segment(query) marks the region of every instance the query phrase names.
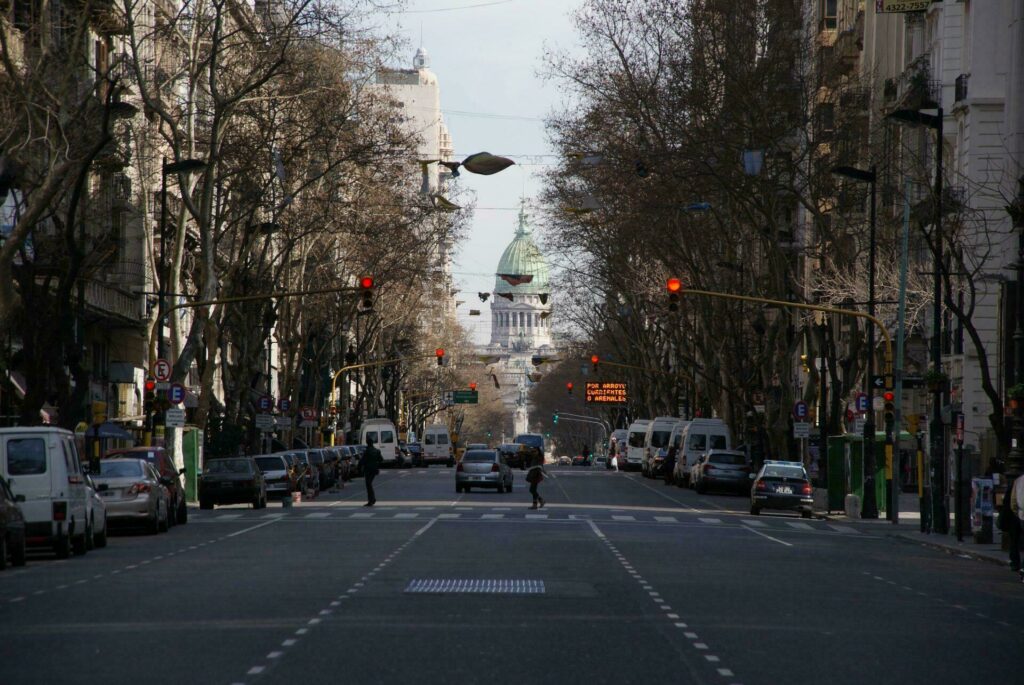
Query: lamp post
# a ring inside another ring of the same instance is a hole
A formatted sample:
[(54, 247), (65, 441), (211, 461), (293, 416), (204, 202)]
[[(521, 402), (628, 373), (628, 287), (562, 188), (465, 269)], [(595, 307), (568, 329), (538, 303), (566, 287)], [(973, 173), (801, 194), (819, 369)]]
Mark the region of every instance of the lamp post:
[[(874, 326), (867, 327), (867, 354), (865, 391), (868, 398), (868, 412), (864, 427), (864, 493), (861, 516), (865, 519), (878, 519), (878, 506), (875, 488), (876, 459), (875, 454), (875, 430), (874, 391), (873, 384), (875, 345)], [(877, 177), (876, 168), (873, 164), (868, 171), (848, 166), (838, 166), (832, 169), (832, 173), (861, 182), (867, 182), (870, 186), (869, 248), (868, 289), (868, 313), (870, 317), (875, 317), (876, 225), (876, 185)]]
[(165, 299), (167, 294), (166, 237), (167, 202), (167, 175), (177, 173), (188, 173), (206, 168), (206, 162), (194, 159), (185, 159), (169, 163), (163, 157), (161, 169), (161, 203), (160, 226), (160, 245), (158, 303), (157, 346), (157, 357), (163, 359), (166, 353), (166, 345), (163, 333), (165, 310)]
[[(943, 249), (942, 210), (943, 168), (943, 109), (940, 102), (935, 114), (908, 109), (900, 109), (887, 114), (886, 118), (909, 126), (926, 126), (936, 131), (936, 165), (933, 240), (934, 265), (933, 270), (933, 327), (931, 345), (931, 355), (932, 371), (938, 374), (942, 372), (941, 334)], [(931, 468), (933, 473), (931, 498), (933, 530), (944, 535), (949, 533), (947, 498), (947, 461), (945, 451), (945, 438), (942, 411), (944, 384), (940, 383), (934, 389), (932, 419), (929, 427)]]

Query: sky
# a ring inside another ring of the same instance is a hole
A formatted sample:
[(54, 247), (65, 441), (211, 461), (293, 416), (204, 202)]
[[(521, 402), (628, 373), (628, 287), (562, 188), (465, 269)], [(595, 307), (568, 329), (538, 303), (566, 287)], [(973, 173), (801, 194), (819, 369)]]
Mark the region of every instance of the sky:
[[(463, 173), (456, 182), (476, 193), (477, 205), (466, 239), (460, 243), (453, 271), (459, 293), (459, 319), (476, 342), (488, 343), (490, 330), (489, 303), (481, 303), (476, 293), (493, 290), (496, 266), (506, 245), (512, 240), (517, 225), (520, 200), (525, 195), (528, 203), (537, 201), (544, 167), (555, 162), (542, 119), (565, 103), (556, 82), (542, 79), (544, 48), (575, 53), (578, 43), (570, 15), (582, 0), (407, 0), (402, 11), (392, 16), (392, 27), (410, 45), (406, 62), (392, 66), (410, 68), (416, 48), (422, 44), (429, 54), (431, 68), (439, 78), (442, 110), (459, 160), (473, 153), (485, 151), (513, 158), (517, 165), (490, 177)], [(543, 247), (543, 234), (534, 223), (535, 237)], [(470, 307), (481, 310), (481, 316), (468, 317)]]

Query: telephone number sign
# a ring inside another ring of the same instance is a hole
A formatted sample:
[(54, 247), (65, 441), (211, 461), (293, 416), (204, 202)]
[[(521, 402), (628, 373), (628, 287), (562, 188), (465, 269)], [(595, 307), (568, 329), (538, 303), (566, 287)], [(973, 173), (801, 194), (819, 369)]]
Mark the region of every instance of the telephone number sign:
[(628, 398), (627, 387), (627, 383), (623, 382), (587, 382), (585, 385), (585, 399), (587, 403), (612, 404), (625, 404)]

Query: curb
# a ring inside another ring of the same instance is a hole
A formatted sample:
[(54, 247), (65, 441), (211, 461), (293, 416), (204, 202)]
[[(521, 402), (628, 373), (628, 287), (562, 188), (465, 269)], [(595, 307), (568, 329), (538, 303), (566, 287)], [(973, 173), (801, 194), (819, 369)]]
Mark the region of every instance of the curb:
[(1003, 568), (1009, 568), (1008, 560), (999, 559), (986, 554), (982, 554), (950, 545), (918, 539), (907, 534), (899, 533), (887, 533), (886, 537), (920, 545), (924, 547), (932, 549), (963, 558), (964, 557), (997, 565)]

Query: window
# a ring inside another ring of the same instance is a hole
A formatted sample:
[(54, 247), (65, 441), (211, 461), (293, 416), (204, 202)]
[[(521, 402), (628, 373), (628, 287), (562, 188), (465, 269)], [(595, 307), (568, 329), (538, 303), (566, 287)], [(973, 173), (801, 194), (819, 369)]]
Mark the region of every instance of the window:
[(646, 435), (644, 432), (634, 432), (629, 434), (629, 447), (643, 447)]
[(80, 472), (77, 454), (73, 443), (66, 439), (61, 440), (68, 475), (75, 475)]
[(384, 443), (390, 443), (395, 442), (395, 438), (393, 432), (389, 430), (385, 430), (381, 432), (381, 441)]
[(837, 26), (837, 8), (838, 0), (821, 0), (821, 29), (835, 29)]
[(435, 443), (435, 436), (432, 434), (428, 434), (425, 436), (424, 443), (426, 445), (434, 445)]
[(47, 469), (45, 441), (41, 438), (10, 438), (7, 443), (7, 466), (8, 476), (36, 475), (45, 473)]
[(652, 447), (660, 448), (668, 446), (671, 433), (670, 431), (653, 431), (651, 443)]
[(746, 464), (746, 459), (744, 455), (738, 454), (714, 454), (709, 456), (709, 462), (716, 464), (736, 465), (741, 466)]
[(104, 460), (100, 462), (100, 477), (138, 477), (142, 475), (142, 469), (139, 461), (133, 460)]
[(445, 445), (449, 444), (449, 440), (447, 434), (442, 434), (437, 436), (437, 445)]
[(375, 431), (370, 431), (366, 433), (366, 439), (372, 441), (375, 445), (378, 441), (378, 433)]
[(703, 434), (691, 434), (689, 438), (687, 449), (691, 450), (702, 451), (706, 450), (706, 436)]
[(710, 435), (710, 449), (727, 449), (726, 440), (725, 435)]

